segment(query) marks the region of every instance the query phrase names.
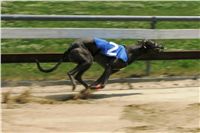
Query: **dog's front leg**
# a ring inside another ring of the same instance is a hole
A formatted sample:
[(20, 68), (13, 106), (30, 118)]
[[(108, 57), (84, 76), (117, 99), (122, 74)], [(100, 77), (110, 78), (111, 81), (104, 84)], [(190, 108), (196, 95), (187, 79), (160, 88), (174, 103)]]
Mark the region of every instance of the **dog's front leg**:
[(109, 77), (112, 72), (112, 69), (110, 64), (107, 64), (103, 73), (98, 80), (93, 83), (92, 84), (90, 87), (92, 89), (97, 89), (104, 88), (105, 85)]
[(106, 72), (104, 77), (103, 75), (102, 81), (101, 79), (100, 83), (102, 86), (103, 87), (104, 87), (108, 80), (112, 72), (112, 68), (109, 64), (109, 68), (108, 66), (107, 70)]

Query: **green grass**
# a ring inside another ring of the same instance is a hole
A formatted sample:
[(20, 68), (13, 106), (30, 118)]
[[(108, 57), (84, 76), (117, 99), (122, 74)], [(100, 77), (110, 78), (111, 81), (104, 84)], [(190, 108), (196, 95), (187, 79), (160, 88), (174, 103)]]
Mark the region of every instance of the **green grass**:
[[(157, 16), (161, 15), (166, 16), (200, 16), (199, 7), (200, 2), (181, 2), (183, 1), (166, 2), (146, 1), (140, 2), (136, 1), (130, 2), (58, 2), (60, 1), (50, 2), (12, 2), (4, 1), (2, 4), (2, 14), (47, 14), (70, 15), (134, 15)], [(25, 52), (29, 53), (36, 52), (63, 52), (75, 39), (3, 39), (1, 45), (2, 53), (20, 53)], [(89, 27), (96, 28), (94, 27), (111, 28), (150, 28), (150, 22), (114, 22), (106, 21), (100, 22), (96, 21), (92, 22), (62, 21), (2, 21), (1, 23), (2, 27), (68, 27)], [(66, 72), (76, 65), (69, 63), (63, 63), (58, 70), (50, 74), (45, 74), (38, 71), (35, 64), (2, 64), (2, 80), (36, 80), (59, 79), (66, 79)], [(195, 75), (199, 74), (200, 64), (198, 60), (181, 60), (177, 61), (152, 61), (152, 71), (151, 76), (166, 75)], [(197, 40), (158, 40), (159, 43), (163, 44), (166, 48), (166, 50), (200, 50), (200, 39)], [(155, 28), (162, 29), (200, 29), (200, 22), (158, 22)], [(139, 61), (112, 76), (115, 77), (127, 77), (140, 76), (144, 75), (145, 66), (144, 62)], [(103, 69), (95, 63), (90, 70), (84, 75), (84, 78), (95, 78), (102, 73)], [(116, 39), (115, 42), (130, 45), (136, 42), (136, 40), (128, 40)], [(44, 64), (45, 67), (50, 67), (54, 64)]]
[(92, 14), (96, 15), (100, 15), (104, 14), (111, 15), (170, 15), (168, 16), (178, 15), (182, 16), (183, 15), (189, 16), (194, 15), (198, 15), (200, 14), (199, 9), (199, 4), (200, 2), (196, 1), (197, 2), (184, 2), (180, 1), (168, 2), (152, 2), (148, 1), (144, 2), (135, 1), (131, 2), (64, 2), (54, 1), (56, 2), (51, 1), (47, 2), (42, 1), (38, 2), (2, 2), (2, 12), (3, 14), (7, 13), (14, 14), (57, 14), (64, 15), (68, 14), (81, 15), (79, 14), (88, 15)]

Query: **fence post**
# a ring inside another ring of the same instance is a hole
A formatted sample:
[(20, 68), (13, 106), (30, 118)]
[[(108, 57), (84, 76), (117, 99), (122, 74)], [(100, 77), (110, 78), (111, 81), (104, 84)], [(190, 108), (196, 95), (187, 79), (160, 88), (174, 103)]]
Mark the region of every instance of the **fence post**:
[[(150, 75), (151, 69), (151, 62), (150, 61), (146, 61), (146, 66), (145, 75), (148, 76)], [(151, 27), (149, 28), (154, 29), (156, 28), (156, 24), (157, 22), (156, 17), (152, 17), (151, 23)]]

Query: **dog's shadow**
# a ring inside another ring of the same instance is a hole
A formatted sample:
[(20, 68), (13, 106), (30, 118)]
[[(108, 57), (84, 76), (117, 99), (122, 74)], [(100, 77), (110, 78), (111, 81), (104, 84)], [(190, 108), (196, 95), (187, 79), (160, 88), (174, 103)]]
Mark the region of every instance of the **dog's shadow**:
[[(143, 93), (127, 93), (123, 94), (125, 93), (121, 93), (119, 94), (91, 94), (86, 98), (79, 98), (81, 99), (85, 99), (87, 100), (92, 99), (96, 100), (94, 99), (102, 99), (116, 97), (122, 97), (134, 95), (140, 95)], [(47, 99), (58, 101), (64, 101), (73, 100), (75, 95), (76, 94), (62, 94), (58, 95), (52, 95), (44, 97)]]
[(124, 93), (126, 94), (122, 93), (118, 93), (120, 94), (93, 94), (88, 97), (91, 99), (102, 99), (116, 97), (121, 97), (135, 95), (141, 95), (141, 93)]

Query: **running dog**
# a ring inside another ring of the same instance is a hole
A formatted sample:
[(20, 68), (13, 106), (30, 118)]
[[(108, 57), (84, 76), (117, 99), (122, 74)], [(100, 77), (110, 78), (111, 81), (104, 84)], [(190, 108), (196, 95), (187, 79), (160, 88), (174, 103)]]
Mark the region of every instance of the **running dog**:
[[(63, 57), (55, 66), (49, 69), (46, 69), (42, 68), (38, 60), (36, 60), (37, 66), (40, 71), (48, 73), (54, 71), (61, 63), (65, 61), (68, 62), (72, 62), (77, 64), (78, 65), (67, 73), (71, 81), (73, 86), (72, 90), (75, 90), (76, 86), (76, 81), (77, 81), (85, 87), (84, 91), (88, 90), (89, 89), (101, 89), (105, 87), (106, 82), (107, 82), (110, 75), (117, 72), (122, 68), (123, 68), (132, 63), (145, 54), (154, 53), (160, 52), (163, 48), (163, 46), (159, 45), (155, 42), (150, 40), (146, 40), (138, 41), (137, 45), (126, 46), (124, 45), (119, 45), (113, 42), (109, 42), (109, 41), (98, 38), (89, 38), (85, 39), (79, 39), (72, 43), (70, 47), (64, 52)], [(82, 80), (82, 76), (91, 66), (94, 61), (101, 65), (104, 69), (104, 71), (102, 75), (94, 82), (90, 85), (89, 86), (86, 82)]]

